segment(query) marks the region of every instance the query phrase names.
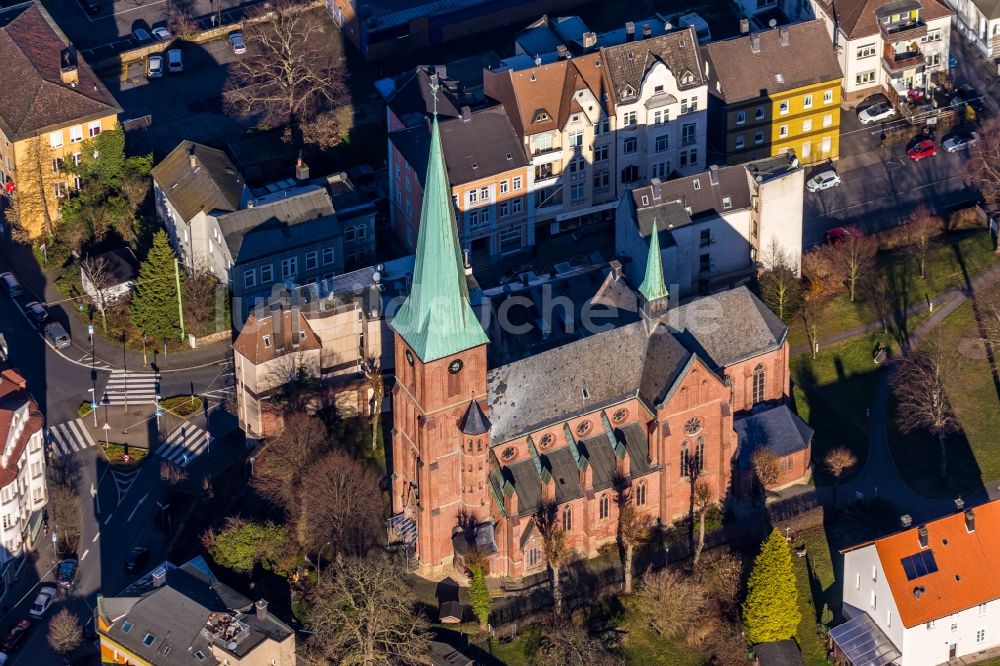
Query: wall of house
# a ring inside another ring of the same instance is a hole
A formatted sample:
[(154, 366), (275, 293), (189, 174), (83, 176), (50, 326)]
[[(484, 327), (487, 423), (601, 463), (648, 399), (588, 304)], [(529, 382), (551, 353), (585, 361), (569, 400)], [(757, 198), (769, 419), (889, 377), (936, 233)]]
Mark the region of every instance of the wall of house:
[(997, 51), (993, 44), (996, 37), (1000, 36), (1000, 18), (989, 20), (981, 11), (973, 0), (945, 0), (946, 4), (956, 12), (955, 28), (969, 43), (974, 45), (983, 57), (995, 57)]
[[(31, 148), (34, 138), (15, 141), (10, 148), (14, 168), (14, 179), (18, 194), (25, 197), (38, 197), (39, 178), (35, 175), (38, 165), (36, 159), (42, 162), (41, 167), (46, 172), (42, 180), (45, 187), (52, 189), (44, 195), (48, 206), (48, 213), (52, 220), (58, 220), (60, 204), (76, 186), (71, 175), (60, 170), (56, 172), (52, 162), (58, 158), (68, 163), (81, 150), (83, 142), (105, 131), (114, 131), (117, 127), (117, 114), (70, 125), (41, 134), (38, 138), (38, 151)], [(26, 213), (21, 223), (30, 237), (35, 238), (44, 232), (44, 218), (40, 209), (33, 216)]]
[[(32, 433), (19, 459), (9, 461), (8, 466), (16, 466), (19, 472), (13, 481), (0, 489), (0, 558), (0, 565), (19, 555), (31, 546), (30, 535), (27, 531), (29, 518), (33, 512), (41, 510), (47, 503), (45, 475), (45, 462), (42, 431), (40, 429)], [(28, 419), (28, 408), (26, 404), (20, 417)]]
[(236, 399), (240, 426), (249, 434), (258, 436), (269, 433), (266, 405), (270, 404), (270, 397), (274, 390), (288, 383), (297, 373), (301, 366), (310, 377), (320, 377), (320, 349), (285, 354), (277, 358), (256, 365), (238, 352), (234, 352), (234, 372), (236, 380)]
[[(1000, 644), (1000, 600), (993, 600), (981, 606), (976, 606), (937, 620), (930, 624), (920, 624), (903, 630), (903, 643), (899, 646), (903, 654), (901, 666), (931, 666), (948, 662), (950, 647), (953, 643), (956, 647), (956, 656), (962, 657), (995, 647)], [(933, 532), (930, 546), (935, 547), (942, 547), (933, 543)], [(982, 640), (978, 640), (980, 631), (983, 631)]]
[(796, 274), (800, 274), (803, 245), (802, 233), (803, 222), (804, 169), (795, 169), (782, 176), (768, 179), (759, 183), (750, 178), (751, 187), (756, 189), (755, 202), (759, 207), (758, 215), (759, 223), (759, 249), (758, 258), (765, 262), (771, 259), (772, 250), (775, 246), (783, 253)]
[(804, 165), (837, 158), (839, 154), (840, 105), (841, 79), (792, 90), (771, 96), (771, 155), (778, 155), (791, 150)]
[(295, 649), (295, 635), (294, 633), (279, 642), (271, 638), (266, 638), (249, 652), (241, 658), (223, 649), (214, 643), (210, 645), (212, 655), (220, 663), (235, 666), (295, 666), (296, 662)]
[[(844, 553), (843, 602), (868, 614), (894, 645), (901, 650), (904, 646), (904, 628), (874, 545), (868, 545)], [(942, 654), (943, 658), (925, 662), (936, 664), (947, 661), (947, 646)], [(919, 548), (914, 534), (914, 553)], [(911, 662), (906, 661), (904, 656), (903, 666), (910, 666)]]

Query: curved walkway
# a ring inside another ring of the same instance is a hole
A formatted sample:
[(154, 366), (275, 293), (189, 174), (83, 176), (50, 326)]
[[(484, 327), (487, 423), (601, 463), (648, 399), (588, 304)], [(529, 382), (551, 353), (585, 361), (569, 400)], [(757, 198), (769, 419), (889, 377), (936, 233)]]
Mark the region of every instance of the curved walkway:
[[(892, 456), (887, 432), (891, 377), (899, 362), (898, 358), (887, 365), (880, 378), (871, 407), (869, 455), (859, 475), (842, 486), (841, 501), (852, 501), (859, 492), (865, 500), (883, 496), (917, 521), (924, 521), (955, 511), (954, 500), (940, 500), (925, 498), (908, 487), (899, 473)], [(972, 280), (970, 287), (949, 291), (938, 298), (938, 305), (932, 315), (918, 326), (909, 337), (910, 344), (915, 345), (965, 302), (973, 293), (1000, 282), (1000, 265)], [(1000, 490), (995, 483), (985, 483), (983, 488), (972, 495), (962, 497), (969, 506), (1000, 497)], [(867, 332), (867, 327), (859, 327), (857, 335)]]

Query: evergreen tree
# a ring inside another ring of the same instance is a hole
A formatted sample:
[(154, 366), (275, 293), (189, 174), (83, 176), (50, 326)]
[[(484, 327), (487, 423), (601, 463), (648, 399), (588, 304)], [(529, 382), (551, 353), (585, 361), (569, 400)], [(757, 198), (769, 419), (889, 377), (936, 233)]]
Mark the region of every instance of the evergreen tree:
[(754, 644), (788, 639), (795, 635), (802, 616), (797, 601), (796, 581), (792, 566), (791, 552), (787, 541), (777, 530), (773, 530), (761, 547), (749, 579), (747, 596), (743, 605), (743, 616), (747, 638)]
[(484, 571), (480, 565), (475, 567), (470, 567), (470, 588), (469, 592), (471, 608), (479, 621), (481, 630), (485, 631), (488, 626), (492, 600), (486, 583), (486, 579)]
[(168, 242), (166, 233), (161, 229), (154, 237), (152, 245), (139, 270), (135, 294), (132, 299), (131, 310), (132, 321), (145, 335), (163, 340), (179, 338), (181, 332), (178, 307), (178, 297), (175, 276), (174, 253)]

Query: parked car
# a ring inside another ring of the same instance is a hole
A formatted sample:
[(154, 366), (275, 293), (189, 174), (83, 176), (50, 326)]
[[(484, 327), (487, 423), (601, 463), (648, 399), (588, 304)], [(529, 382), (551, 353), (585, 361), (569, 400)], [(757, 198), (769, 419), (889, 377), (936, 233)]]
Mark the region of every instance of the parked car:
[(833, 170), (827, 170), (815, 176), (807, 181), (806, 188), (809, 192), (815, 192), (834, 187), (838, 187), (841, 183), (841, 177)]
[(30, 631), (32, 624), (27, 620), (20, 620), (13, 626), (0, 642), (0, 648), (7, 656), (17, 649)]
[(148, 548), (137, 546), (131, 549), (125, 563), (125, 571), (129, 573), (137, 573), (149, 558), (149, 552)]
[(48, 318), (48, 313), (45, 305), (35, 301), (31, 301), (24, 306), (24, 311), (37, 327), (41, 327)]
[(937, 154), (937, 147), (933, 140), (926, 139), (920, 141), (907, 151), (907, 156), (915, 162), (925, 158), (931, 157)]
[(836, 227), (827, 231), (825, 235), (826, 242), (830, 244), (837, 245), (843, 242), (851, 236), (859, 236), (862, 234), (856, 228), (848, 227)]
[(9, 272), (5, 272), (0, 274), (0, 282), (8, 295), (8, 296), (13, 297), (23, 294), (23, 288), (16, 276)]
[(133, 30), (132, 35), (133, 42), (138, 46), (145, 46), (153, 41), (151, 36), (147, 30), (143, 28), (137, 28)]
[(57, 573), (57, 580), (60, 586), (65, 587), (70, 587), (73, 585), (79, 564), (77, 559), (75, 557), (63, 559), (59, 563)]
[(69, 335), (61, 324), (56, 322), (45, 325), (44, 332), (45, 337), (58, 349), (69, 347), (71, 344), (71, 339)]
[(979, 135), (975, 132), (971, 132), (967, 134), (957, 134), (952, 136), (943, 143), (943, 148), (950, 154), (977, 144), (979, 140)]
[(246, 53), (246, 45), (243, 36), (241, 32), (234, 32), (229, 34), (229, 42), (235, 54), (242, 54)]
[(858, 113), (858, 119), (863, 125), (886, 120), (893, 118), (896, 114), (895, 108), (888, 102), (873, 104)]
[(39, 620), (43, 618), (55, 599), (57, 589), (53, 584), (42, 585), (29, 611), (29, 616), (34, 619)]
[(171, 74), (178, 74), (182, 73), (184, 69), (183, 64), (183, 57), (181, 49), (171, 49), (167, 51), (167, 71)]
[(169, 41), (172, 37), (172, 35), (169, 30), (169, 29), (164, 26), (157, 26), (152, 29), (152, 35), (155, 40), (161, 42)]
[(147, 61), (147, 66), (146, 70), (147, 78), (160, 78), (163, 74), (163, 56), (156, 54), (148, 56)]

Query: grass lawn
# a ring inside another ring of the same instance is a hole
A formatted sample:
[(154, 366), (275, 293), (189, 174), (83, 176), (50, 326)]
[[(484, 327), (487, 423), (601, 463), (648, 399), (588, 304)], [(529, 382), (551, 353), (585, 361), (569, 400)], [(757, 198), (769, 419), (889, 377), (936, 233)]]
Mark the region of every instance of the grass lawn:
[(792, 393), (796, 412), (814, 430), (812, 454), (815, 477), (818, 483), (826, 484), (832, 481), (822, 464), (823, 456), (833, 447), (843, 445), (851, 449), (858, 458), (858, 464), (844, 474), (842, 481), (853, 477), (863, 467), (868, 451), (868, 412), (882, 369), (873, 363), (873, 350), (878, 343), (895, 353), (899, 346), (890, 335), (872, 333), (821, 350), (815, 361), (808, 353), (791, 358)]
[(1000, 447), (996, 447), (996, 433), (1000, 431), (1000, 403), (988, 360), (970, 352), (969, 343), (980, 336), (971, 303), (965, 303), (941, 324), (949, 347), (959, 351), (958, 360), (945, 378), (950, 400), (962, 426), (962, 432), (947, 438), (948, 478), (942, 482), (939, 473), (939, 447), (936, 439), (924, 433), (901, 434), (890, 422), (889, 437), (896, 465), (903, 477), (913, 490), (927, 497), (952, 498), (975, 491), (983, 485), (1000, 479)]
[(179, 417), (185, 418), (202, 410), (203, 406), (203, 400), (200, 396), (182, 395), (164, 399), (160, 403), (163, 409)]
[[(793, 545), (805, 544), (807, 553), (806, 557), (795, 557), (793, 563), (795, 571), (799, 606), (802, 613), (802, 617), (797, 634), (797, 638), (806, 664), (812, 666), (826, 664), (826, 639), (819, 634), (818, 627), (823, 620), (829, 621), (840, 610), (841, 594), (840, 587), (837, 583), (826, 535), (821, 528), (802, 535), (793, 541)], [(829, 609), (826, 613), (824, 618), (824, 609)]]
[[(988, 234), (981, 230), (953, 232), (948, 241), (932, 248), (928, 258), (925, 278), (919, 278), (913, 259), (897, 252), (882, 252), (876, 260), (902, 296), (901, 301), (907, 307), (927, 302), (926, 297), (933, 298), (942, 293), (965, 284), (966, 276), (972, 278), (992, 268), (997, 262), (997, 257), (993, 254)], [(844, 291), (823, 302), (819, 318), (819, 334), (821, 338), (838, 332), (877, 321), (877, 314), (859, 298), (852, 304)], [(808, 344), (805, 331), (799, 318), (794, 318), (789, 327), (789, 340), (792, 347)]]
[[(100, 444), (110, 464), (115, 467), (129, 468), (140, 465), (144, 459), (148, 456), (148, 451), (137, 447), (114, 443), (108, 444)], [(129, 456), (129, 460), (124, 459), (127, 454)]]

